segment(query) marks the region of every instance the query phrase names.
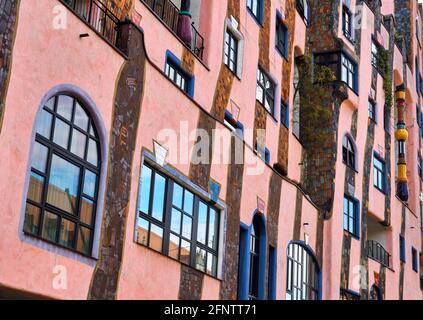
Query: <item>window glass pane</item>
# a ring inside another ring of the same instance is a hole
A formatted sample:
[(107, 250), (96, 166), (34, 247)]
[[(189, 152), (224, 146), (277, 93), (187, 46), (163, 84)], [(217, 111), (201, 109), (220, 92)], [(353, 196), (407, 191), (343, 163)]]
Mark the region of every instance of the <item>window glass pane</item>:
[(78, 237), (77, 250), (82, 253), (86, 255), (90, 255), (91, 251), (90, 249), (91, 243), (91, 241), (92, 231), (89, 229), (81, 226), (79, 229)]
[(60, 235), (59, 240), (59, 244), (71, 248), (73, 247), (73, 243), (75, 234), (75, 223), (72, 222), (68, 220), (62, 218), (61, 221)]
[(55, 98), (55, 97), (51, 98), (45, 105), (45, 107), (51, 110), (52, 111), (54, 110)]
[(180, 259), (182, 263), (189, 264), (190, 262), (190, 254), (191, 248), (190, 250), (191, 245), (189, 242), (182, 240), (181, 244)]
[(186, 215), (183, 215), (183, 217), (182, 236), (190, 240), (191, 240), (192, 230), (192, 218)]
[(171, 230), (179, 234), (181, 233), (181, 212), (175, 209), (172, 209), (171, 220)]
[(164, 207), (165, 191), (166, 179), (160, 175), (156, 173), (155, 174), (154, 192), (153, 201), (152, 214), (153, 218), (154, 218), (160, 221), (163, 221), (163, 213)]
[(152, 249), (160, 252), (162, 251), (163, 235), (163, 229), (153, 224), (151, 224), (150, 242), (149, 245)]
[(217, 220), (217, 215), (215, 210), (211, 209), (210, 208), (209, 225), (208, 244), (209, 247), (215, 249), (217, 248), (217, 225), (218, 227)]
[(31, 171), (30, 176), (30, 180), (28, 192), (28, 196), (27, 197), (28, 199), (38, 203), (41, 203), (42, 199), (44, 183), (44, 178), (41, 176)]
[(180, 238), (172, 234), (170, 235), (169, 244), (169, 256), (175, 259), (179, 259), (179, 248)]
[(87, 136), (84, 134), (75, 129), (74, 128), (72, 135), (72, 137), (71, 152), (83, 159), (84, 159), (85, 151)]
[(141, 218), (138, 218), (137, 221), (137, 242), (140, 244), (144, 245), (148, 245), (148, 239), (149, 225), (148, 221), (145, 220)]
[(69, 148), (68, 147), (69, 138), (70, 130), (70, 126), (64, 122), (59, 119), (56, 118), (56, 122), (55, 125), (53, 142), (65, 149)]
[(193, 209), (193, 201), (194, 197), (192, 193), (186, 190), (185, 189), (184, 197), (185, 195), (184, 202), (184, 211), (189, 214), (192, 215)]
[(206, 251), (202, 249), (198, 248), (197, 247), (196, 254), (196, 269), (200, 270), (201, 271), (205, 271), (206, 265)]
[(25, 232), (30, 233), (36, 235), (38, 235), (40, 223), (40, 220), (41, 210), (37, 207), (27, 203), (25, 212), (24, 231)]
[(81, 209), (80, 216), (81, 222), (82, 222), (88, 225), (91, 225), (93, 221), (93, 213), (94, 205), (92, 201), (88, 199), (84, 198), (82, 198), (81, 201)]
[(97, 175), (94, 173), (88, 170), (85, 171), (84, 184), (83, 193), (90, 197), (94, 197), (95, 196), (95, 192), (97, 180)]
[(58, 230), (57, 231), (58, 225), (58, 217), (50, 212), (46, 211), (44, 214), (42, 237), (45, 239), (56, 242), (56, 238)]
[(256, 94), (256, 98), (259, 102), (263, 103), (263, 95), (264, 95), (262, 87), (259, 85), (257, 85)]
[(48, 139), (50, 139), (52, 122), (53, 116), (52, 114), (43, 109), (38, 117), (36, 125), (36, 132), (41, 135), (47, 138)]
[(349, 230), (348, 225), (348, 220), (349, 222), (348, 218), (349, 219), (348, 215), (344, 214), (343, 217), (344, 217), (343, 222), (344, 220), (344, 230), (348, 230), (347, 231)]
[(183, 188), (179, 185), (175, 183), (174, 182), (173, 189), (173, 205), (177, 207), (178, 208), (182, 209), (183, 192)]
[(207, 218), (207, 211), (208, 207), (204, 203), (200, 201), (199, 206), (198, 222), (197, 237), (197, 241), (203, 244), (206, 244), (206, 238)]
[(76, 166), (54, 154), (52, 159), (47, 201), (51, 204), (69, 213), (76, 213), (76, 205), (79, 186), (80, 169)]
[(87, 161), (96, 166), (98, 166), (98, 149), (97, 144), (94, 140), (90, 139), (89, 142), (88, 148)]
[(57, 113), (62, 116), (66, 119), (70, 121), (71, 121), (73, 109), (73, 105), (74, 99), (71, 97), (63, 95), (62, 95), (58, 97)]
[(77, 101), (75, 109), (75, 113), (74, 124), (76, 125), (85, 131), (89, 130), (88, 129), (89, 119), (87, 114), (83, 109)]
[(143, 166), (142, 169), (141, 181), (141, 185), (139, 193), (139, 211), (144, 212), (142, 213), (148, 214), (149, 212), (150, 193), (151, 185), (151, 181), (152, 171), (149, 167)]
[(41, 144), (35, 141), (32, 153), (32, 168), (44, 173), (46, 172), (46, 168), (48, 153), (48, 148)]
[(349, 232), (354, 234), (355, 233), (354, 230), (355, 232), (354, 227), (354, 221), (353, 217), (350, 217), (349, 220)]
[(215, 256), (210, 253), (208, 253), (207, 256), (207, 273), (211, 275), (216, 275), (216, 264), (217, 260)]

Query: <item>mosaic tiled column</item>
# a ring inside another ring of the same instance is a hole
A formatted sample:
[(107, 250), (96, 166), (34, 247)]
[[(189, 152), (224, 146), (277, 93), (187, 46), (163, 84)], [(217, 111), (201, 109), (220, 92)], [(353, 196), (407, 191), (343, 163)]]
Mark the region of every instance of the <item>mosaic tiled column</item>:
[(398, 143), (398, 162), (397, 191), (397, 196), (404, 202), (408, 201), (409, 194), (408, 189), (407, 169), (405, 156), (406, 142), (408, 138), (408, 132), (405, 125), (405, 110), (406, 106), (405, 101), (405, 88), (403, 84), (397, 87), (395, 95), (396, 99), (396, 104), (398, 116), (397, 129), (395, 133), (395, 137)]
[(192, 35), (191, 21), (192, 15), (190, 11), (190, 0), (182, 0), (181, 3), (181, 9), (179, 13), (179, 16), (177, 33), (183, 42), (189, 46), (191, 45), (193, 36)]

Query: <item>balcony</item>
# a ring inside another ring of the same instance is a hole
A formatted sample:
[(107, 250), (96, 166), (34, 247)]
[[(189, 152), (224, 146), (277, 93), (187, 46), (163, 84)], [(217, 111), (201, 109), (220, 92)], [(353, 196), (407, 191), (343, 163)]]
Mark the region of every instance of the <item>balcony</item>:
[(390, 254), (386, 251), (384, 247), (376, 241), (372, 240), (368, 240), (368, 257), (378, 262), (382, 265), (388, 268), (390, 267)]
[(101, 36), (112, 45), (116, 48), (118, 37), (118, 32), (120, 21), (101, 1), (95, 0), (59, 0), (71, 10), (84, 21), (89, 25)]
[[(178, 36), (177, 30), (180, 10), (172, 1), (168, 0), (140, 0), (145, 4), (174, 34), (178, 39), (182, 41)], [(201, 60), (203, 60), (204, 44), (204, 40), (192, 22), (192, 32), (193, 36), (192, 43), (187, 45), (192, 52)]]

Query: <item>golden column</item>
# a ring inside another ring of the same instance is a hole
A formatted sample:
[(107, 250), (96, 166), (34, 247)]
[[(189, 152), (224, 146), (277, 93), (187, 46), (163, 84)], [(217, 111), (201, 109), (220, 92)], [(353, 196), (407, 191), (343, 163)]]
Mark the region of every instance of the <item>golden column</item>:
[(396, 100), (396, 104), (398, 116), (397, 129), (395, 133), (395, 137), (398, 143), (398, 162), (397, 191), (397, 196), (404, 202), (408, 201), (409, 194), (408, 189), (407, 169), (405, 155), (406, 146), (406, 142), (408, 138), (408, 132), (405, 125), (405, 107), (406, 109), (405, 98), (406, 96), (404, 83), (396, 88), (395, 96)]

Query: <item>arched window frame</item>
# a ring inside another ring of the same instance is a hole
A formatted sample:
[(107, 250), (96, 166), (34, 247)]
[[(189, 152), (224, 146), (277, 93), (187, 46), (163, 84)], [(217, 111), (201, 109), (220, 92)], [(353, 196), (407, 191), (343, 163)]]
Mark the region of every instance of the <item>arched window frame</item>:
[(239, 283), (238, 288), (238, 299), (243, 300), (247, 300), (251, 299), (250, 294), (250, 285), (251, 263), (250, 253), (251, 249), (251, 236), (253, 232), (254, 224), (255, 223), (259, 230), (260, 235), (258, 277), (258, 290), (256, 299), (261, 300), (265, 299), (265, 290), (267, 249), (266, 220), (264, 214), (258, 213), (257, 210), (254, 214), (251, 225), (249, 226), (241, 223), (240, 246), (240, 256), (239, 275), (238, 279)]
[(286, 277), (286, 295), (288, 295), (288, 287), (290, 280), (291, 282), (289, 271), (289, 259), (291, 259), (289, 254), (289, 250), (291, 245), (297, 245), (304, 249), (308, 255), (309, 258), (313, 261), (315, 268), (316, 276), (315, 274), (316, 280), (317, 300), (321, 300), (322, 298), (322, 276), (321, 269), (316, 256), (312, 248), (303, 241), (291, 241), (288, 245), (286, 251), (287, 262)]
[[(96, 104), (86, 92), (77, 86), (70, 84), (60, 84), (50, 89), (42, 98), (34, 118), (32, 133), (30, 140), (30, 148), (28, 154), (27, 168), (26, 173), (20, 213), (19, 232), (21, 240), (25, 242), (54, 253), (87, 263), (92, 263), (93, 259), (99, 259), (99, 252), (101, 229), (105, 199), (108, 151), (108, 134), (101, 114)], [(32, 165), (32, 155), (36, 139), (36, 125), (44, 107), (51, 98), (60, 95), (68, 95), (73, 97), (81, 103), (93, 122), (96, 130), (99, 143), (99, 151), (100, 155), (99, 162), (99, 169), (97, 195), (97, 205), (94, 213), (95, 221), (93, 229), (92, 246), (91, 254), (87, 256), (81, 254), (75, 251), (30, 235), (24, 233), (24, 228), (26, 205)]]
[[(357, 171), (357, 150), (355, 142), (351, 135), (347, 133), (347, 134), (344, 135), (342, 142), (342, 159), (344, 164), (355, 171)], [(347, 143), (345, 146), (345, 142)], [(352, 160), (351, 158), (352, 155)]]

